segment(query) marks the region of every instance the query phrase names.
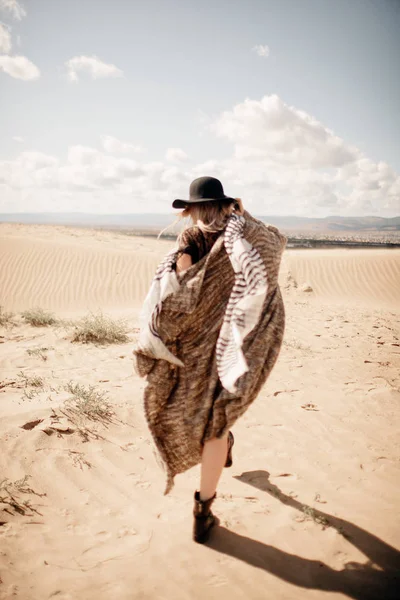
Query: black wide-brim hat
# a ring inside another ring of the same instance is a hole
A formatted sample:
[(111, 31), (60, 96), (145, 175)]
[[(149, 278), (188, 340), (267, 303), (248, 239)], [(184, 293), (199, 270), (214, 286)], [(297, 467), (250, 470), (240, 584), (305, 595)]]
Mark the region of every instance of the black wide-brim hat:
[(196, 179), (191, 183), (189, 191), (189, 199), (175, 199), (172, 204), (173, 208), (184, 209), (188, 204), (212, 201), (231, 202), (235, 202), (235, 199), (225, 195), (222, 184), (219, 180), (213, 177), (205, 176)]

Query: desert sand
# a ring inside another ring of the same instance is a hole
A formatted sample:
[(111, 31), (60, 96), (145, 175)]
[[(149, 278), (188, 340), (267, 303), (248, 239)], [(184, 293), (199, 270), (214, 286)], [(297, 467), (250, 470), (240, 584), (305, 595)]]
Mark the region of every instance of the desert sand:
[[(74, 319), (94, 310), (128, 320), (130, 342), (106, 346), (71, 343), (71, 328), (60, 326), (33, 328), (16, 315), (16, 324), (0, 330), (0, 500), (0, 599), (30, 600), (230, 599), (285, 600), (354, 598), (360, 600), (394, 598), (400, 566), (399, 480), (400, 320), (400, 250), (286, 250), (280, 277), (287, 313), (286, 337), (277, 365), (257, 400), (235, 427), (234, 465), (223, 473), (214, 510), (221, 523), (205, 547), (191, 541), (192, 499), (199, 475), (198, 467), (178, 477), (170, 495), (163, 496), (164, 476), (156, 460), (142, 410), (143, 381), (133, 373), (131, 354), (137, 332), (137, 315), (158, 261), (174, 243), (93, 230), (51, 226), (2, 224), (0, 228), (0, 305), (16, 313), (37, 306), (53, 311), (59, 318)], [(115, 414), (105, 421), (70, 422), (64, 411), (68, 382), (92, 385), (106, 394)], [(44, 385), (36, 390), (24, 388), (26, 377), (42, 377)], [(27, 352), (46, 347), (42, 354)]]

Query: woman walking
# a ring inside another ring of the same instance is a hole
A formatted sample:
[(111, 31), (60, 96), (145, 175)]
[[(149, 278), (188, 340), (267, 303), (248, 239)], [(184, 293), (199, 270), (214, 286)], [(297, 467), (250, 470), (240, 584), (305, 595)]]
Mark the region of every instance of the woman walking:
[(191, 183), (188, 200), (174, 200), (173, 208), (183, 209), (182, 216), (191, 218), (193, 226), (184, 230), (178, 239), (178, 244), (160, 263), (143, 307), (140, 338), (134, 352), (136, 371), (147, 380), (144, 396), (145, 415), (157, 449), (167, 473), (166, 494), (172, 488), (175, 475), (201, 463), (200, 489), (194, 493), (194, 518), (193, 539), (201, 544), (207, 540), (214, 521), (211, 507), (223, 468), (231, 466), (234, 437), (229, 430), (256, 397), (276, 362), (282, 342), (284, 329), (284, 308), (278, 282), (279, 264), (287, 239), (274, 227), (266, 225), (245, 211), (240, 200), (225, 195), (221, 182), (213, 177), (201, 177)]

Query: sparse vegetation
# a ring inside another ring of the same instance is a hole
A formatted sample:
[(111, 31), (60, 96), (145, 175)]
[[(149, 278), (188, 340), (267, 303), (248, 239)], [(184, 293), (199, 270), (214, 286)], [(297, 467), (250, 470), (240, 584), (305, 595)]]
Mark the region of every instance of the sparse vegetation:
[(29, 476), (27, 475), (22, 478), (13, 482), (8, 479), (5, 479), (0, 482), (0, 504), (6, 505), (2, 509), (9, 514), (18, 513), (22, 515), (31, 514), (33, 513), (40, 514), (32, 505), (29, 500), (24, 500), (20, 498), (21, 494), (32, 494), (41, 497), (45, 496), (45, 494), (39, 494), (32, 489), (28, 484)]
[(0, 305), (0, 326), (5, 327), (11, 327), (15, 325), (14, 318), (15, 317), (14, 313), (10, 312), (4, 310), (4, 307)]
[(320, 525), (324, 528), (330, 527), (330, 522), (323, 516), (318, 511), (311, 507), (306, 505), (302, 505), (302, 511), (305, 516), (306, 520), (312, 520), (316, 523)]
[(27, 349), (27, 354), (30, 356), (41, 358), (43, 361), (47, 361), (48, 357), (46, 353), (50, 350), (54, 349), (51, 347), (36, 347), (38, 348)]
[(42, 327), (54, 325), (58, 324), (58, 320), (56, 318), (52, 313), (45, 310), (39, 307), (37, 307), (25, 311), (21, 314), (22, 318), (33, 327)]
[(302, 344), (302, 343), (294, 339), (284, 339), (282, 344), (286, 347), (296, 350), (300, 350), (308, 353), (312, 351), (310, 346)]
[(29, 387), (40, 388), (44, 386), (44, 379), (41, 377), (36, 375), (32, 375), (32, 376), (27, 375), (22, 371), (18, 374), (21, 379), (22, 379), (25, 386), (25, 387)]
[(75, 325), (75, 329), (72, 338), (72, 342), (103, 344), (124, 343), (130, 340), (127, 335), (128, 329), (126, 322), (122, 320), (114, 320), (110, 317), (101, 313), (97, 315), (93, 314), (84, 317)]
[(31, 390), (25, 389), (24, 390), (22, 398), (24, 399), (31, 400), (36, 396), (37, 396), (39, 392), (35, 389), (29, 389)]
[(64, 389), (71, 394), (71, 398), (67, 399), (65, 403), (67, 411), (77, 416), (84, 417), (94, 421), (109, 421), (114, 414), (106, 392), (98, 390), (93, 386), (85, 386), (79, 383), (69, 382)]
[(78, 451), (68, 450), (68, 455), (71, 459), (75, 467), (78, 467), (82, 470), (84, 470), (84, 467), (91, 469), (92, 468), (92, 464), (86, 459), (84, 453)]
[(42, 377), (35, 375), (27, 375), (21, 371), (18, 375), (22, 381), (22, 385), (24, 386), (23, 399), (31, 400), (32, 399), (39, 394), (39, 391), (42, 391), (44, 386), (45, 381)]

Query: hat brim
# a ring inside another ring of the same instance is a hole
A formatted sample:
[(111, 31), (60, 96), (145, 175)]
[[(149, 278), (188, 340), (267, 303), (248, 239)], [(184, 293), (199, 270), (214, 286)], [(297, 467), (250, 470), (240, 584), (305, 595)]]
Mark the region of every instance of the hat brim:
[(172, 204), (172, 207), (178, 209), (185, 209), (188, 204), (193, 204), (207, 202), (233, 202), (237, 201), (233, 198), (225, 196), (219, 198), (204, 198), (192, 200), (175, 199)]

